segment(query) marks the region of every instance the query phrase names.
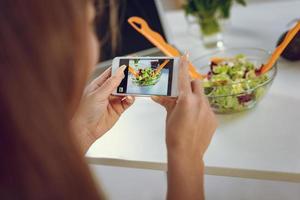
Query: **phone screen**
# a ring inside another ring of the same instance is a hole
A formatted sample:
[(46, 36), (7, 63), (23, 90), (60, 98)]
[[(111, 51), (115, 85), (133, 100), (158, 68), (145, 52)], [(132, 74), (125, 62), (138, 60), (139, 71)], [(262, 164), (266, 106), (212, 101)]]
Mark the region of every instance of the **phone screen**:
[(135, 59), (120, 59), (119, 66), (126, 65), (127, 67), (125, 70), (125, 77), (120, 84), (117, 89), (117, 93), (124, 94), (150, 95), (171, 96), (173, 75), (174, 59), (170, 58), (166, 59), (166, 58), (162, 59), (144, 58), (139, 58)]

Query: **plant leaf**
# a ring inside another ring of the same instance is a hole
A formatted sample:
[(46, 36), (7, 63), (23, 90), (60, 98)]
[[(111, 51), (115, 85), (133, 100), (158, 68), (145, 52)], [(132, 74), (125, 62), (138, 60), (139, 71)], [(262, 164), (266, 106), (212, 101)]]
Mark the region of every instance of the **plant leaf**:
[(237, 3), (241, 5), (246, 6), (247, 5), (245, 0), (236, 0)]

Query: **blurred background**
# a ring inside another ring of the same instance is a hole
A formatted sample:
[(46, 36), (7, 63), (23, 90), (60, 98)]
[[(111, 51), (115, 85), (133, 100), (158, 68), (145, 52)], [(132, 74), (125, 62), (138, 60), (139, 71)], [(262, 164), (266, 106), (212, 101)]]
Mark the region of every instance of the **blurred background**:
[[(186, 0), (148, 0), (150, 1), (128, 0), (119, 1), (113, 0), (104, 0), (106, 3), (105, 8), (106, 12), (97, 23), (97, 32), (102, 42), (100, 61), (108, 61), (117, 56), (121, 56), (131, 54), (142, 55), (159, 55), (152, 44), (127, 23), (127, 19), (132, 16), (138, 16), (146, 20), (151, 28), (162, 35), (166, 41), (175, 46), (181, 51), (187, 50), (192, 51), (196, 49), (191, 45), (183, 46), (183, 42), (178, 42), (182, 39), (182, 34), (186, 34), (190, 40), (185, 42), (192, 42), (194, 46), (198, 46), (196, 51), (213, 49), (218, 47), (221, 48), (227, 43), (226, 47), (233, 46), (236, 44), (241, 44), (240, 40), (246, 42), (255, 38), (255, 42), (258, 43), (265, 40), (262, 38), (256, 37), (259, 33), (251, 27), (247, 27), (249, 24), (259, 26), (258, 21), (265, 21), (264, 25), (271, 22), (266, 20), (277, 17), (275, 12), (271, 12), (270, 8), (266, 7), (266, 12), (270, 12), (269, 17), (263, 16), (263, 8), (266, 4), (271, 3), (289, 2), (293, 0), (226, 0), (218, 6), (218, 10), (212, 10), (208, 17), (202, 17), (208, 15), (208, 12), (200, 11), (192, 7), (194, 6)], [(282, 33), (276, 33), (276, 39), (273, 38), (273, 48), (279, 38), (284, 31), (289, 28), (288, 25), (292, 25), (291, 21), (296, 19), (296, 17), (288, 17), (290, 19), (278, 18), (276, 23), (281, 26)], [(282, 9), (281, 13), (287, 17), (287, 10)], [(224, 13), (219, 14), (221, 9), (225, 9)], [(116, 14), (117, 17), (111, 18), (111, 14)], [(268, 29), (266, 32), (279, 30)], [(240, 37), (243, 33), (247, 38)], [(107, 66), (110, 62), (103, 64), (103, 66)], [(210, 23), (204, 22), (211, 19)], [(282, 25), (284, 25), (285, 29), (282, 29)], [(253, 44), (252, 41), (248, 44)], [(203, 46), (206, 48), (199, 48)]]
[[(172, 10), (181, 9), (183, 4), (184, 4), (185, 0), (161, 0), (162, 3), (165, 10)], [(247, 0), (247, 3), (256, 3), (265, 2), (284, 1), (286, 0), (262, 0), (264, 1), (260, 0)]]
[[(219, 116), (220, 126), (208, 151), (205, 160), (208, 167), (226, 171), (222, 174), (206, 174), (205, 179), (205, 188), (207, 200), (251, 200), (255, 199), (268, 200), (300, 200), (300, 194), (300, 137), (299, 133), (300, 103), (300, 33), (298, 39), (285, 55), (278, 62), (278, 71), (274, 83), (260, 104), (249, 112), (229, 115)], [(101, 59), (95, 74), (99, 74), (105, 68), (110, 66), (112, 57), (130, 54), (141, 56), (164, 55), (126, 22), (130, 16), (138, 16), (144, 18), (152, 29), (160, 33), (167, 42), (173, 45), (181, 52), (188, 50), (192, 62), (208, 54), (227, 48), (258, 48), (268, 52), (273, 51), (286, 33), (300, 17), (300, 0), (233, 0), (234, 4), (230, 5), (230, 15), (220, 20), (218, 15), (212, 17), (221, 25), (221, 29), (206, 30), (191, 10), (183, 9), (183, 5), (192, 1), (184, 0), (110, 0), (119, 6), (108, 8), (104, 20), (107, 24), (97, 24), (98, 33), (100, 37), (105, 37), (106, 43), (102, 44)], [(128, 112), (115, 129), (94, 144), (86, 155), (92, 161), (90, 166), (111, 199), (133, 200), (138, 199), (164, 199), (166, 192), (166, 173), (160, 170), (165, 167), (165, 145), (162, 135), (164, 124), (164, 120), (154, 108), (150, 113), (146, 108), (152, 109), (152, 102), (140, 100), (132, 113)], [(130, 126), (140, 120), (141, 116), (147, 116), (148, 123), (158, 125), (145, 130)], [(128, 160), (139, 166), (146, 166), (154, 160), (156, 165), (163, 166), (158, 170), (152, 170), (151, 166), (140, 169), (128, 167)], [(110, 12), (120, 13), (117, 21), (108, 18)], [(111, 27), (116, 32), (117, 43), (112, 42)], [(100, 160), (107, 158), (118, 160), (111, 163)], [(216, 37), (206, 37), (207, 32)], [(233, 175), (231, 169), (239, 172)]]

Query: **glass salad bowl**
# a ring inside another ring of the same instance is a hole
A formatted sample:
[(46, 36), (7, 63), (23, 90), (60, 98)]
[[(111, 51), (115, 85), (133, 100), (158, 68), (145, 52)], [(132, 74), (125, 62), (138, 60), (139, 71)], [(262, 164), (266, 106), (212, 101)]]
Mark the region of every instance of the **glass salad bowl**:
[(262, 64), (264, 64), (270, 56), (268, 52), (262, 49), (250, 48), (230, 48), (222, 50), (200, 57), (193, 61), (193, 63), (201, 74), (207, 74), (206, 78), (202, 81), (205, 93), (211, 106), (215, 113), (225, 114), (238, 112), (250, 109), (256, 106), (259, 101), (264, 97), (271, 85), (277, 73), (277, 62), (268, 72), (261, 74), (259, 70)]
[(142, 69), (140, 69), (138, 71), (138, 75), (137, 77), (133, 77), (132, 80), (135, 85), (140, 87), (145, 86), (152, 86), (159, 82), (159, 81), (161, 77), (161, 72), (157, 73), (155, 73), (155, 70), (150, 67)]

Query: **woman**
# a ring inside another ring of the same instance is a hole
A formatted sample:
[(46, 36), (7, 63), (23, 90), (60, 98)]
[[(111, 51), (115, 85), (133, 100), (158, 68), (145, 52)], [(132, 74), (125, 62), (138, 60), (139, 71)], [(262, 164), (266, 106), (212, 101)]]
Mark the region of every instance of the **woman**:
[[(116, 122), (120, 116), (134, 101), (134, 97), (122, 98), (110, 95), (124, 77), (124, 68), (120, 68), (115, 76), (110, 76), (110, 69), (105, 72), (84, 89), (89, 76), (98, 59), (98, 45), (93, 28), (95, 13), (92, 3), (88, 0), (53, 0), (45, 2), (38, 0), (0, 0), (0, 111), (1, 115), (0, 126), (0, 199), (103, 199), (102, 193), (94, 183), (83, 155), (92, 143), (108, 131)], [(164, 106), (167, 110), (166, 131), (166, 141), (168, 152), (168, 199), (203, 199), (203, 173), (204, 167), (202, 159), (216, 126), (216, 121), (203, 94), (199, 81), (190, 81), (187, 69), (187, 57), (181, 59), (179, 88), (180, 92), (178, 99), (172, 99), (165, 97), (153, 97), (153, 100)]]

